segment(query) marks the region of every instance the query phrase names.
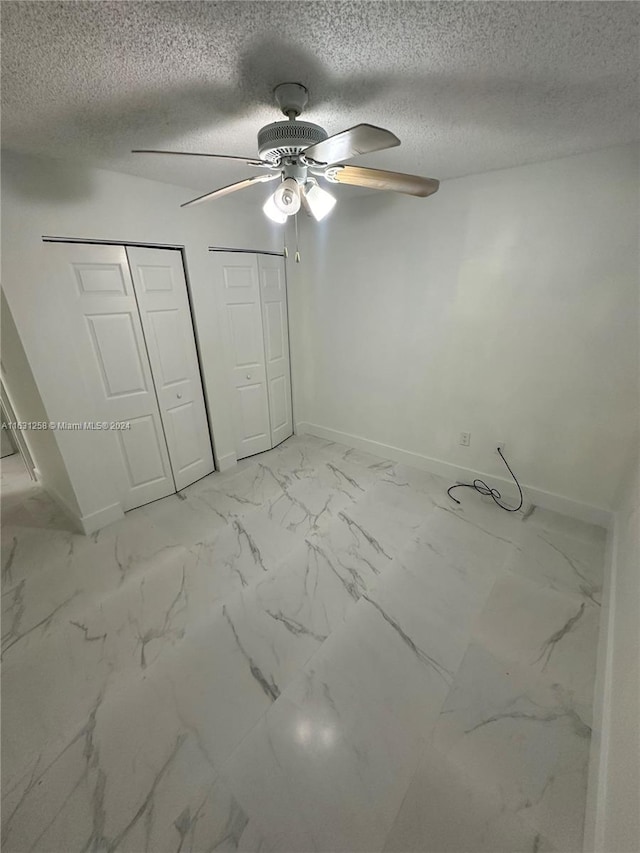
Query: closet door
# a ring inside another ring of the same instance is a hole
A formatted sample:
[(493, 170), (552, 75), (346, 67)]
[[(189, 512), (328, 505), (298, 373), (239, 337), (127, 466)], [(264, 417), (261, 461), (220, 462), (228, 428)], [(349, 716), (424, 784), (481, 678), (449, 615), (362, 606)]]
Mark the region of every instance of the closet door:
[(124, 421), (130, 423), (130, 429), (109, 431), (113, 453), (114, 476), (123, 510), (128, 510), (173, 493), (175, 488), (132, 281), (124, 247), (63, 243), (51, 243), (48, 252), (50, 286), (66, 290), (69, 286), (75, 295), (73, 315), (70, 319), (79, 359), (90, 395), (86, 400), (86, 421)]
[(176, 250), (128, 247), (127, 252), (137, 298), (172, 469), (177, 489), (180, 490), (214, 470), (212, 451), (187, 290), (181, 253)]
[(230, 253), (214, 252), (212, 256), (217, 281), (222, 291), (222, 298), (226, 313), (226, 321), (223, 325), (227, 338), (225, 346), (232, 390), (234, 423), (237, 459), (241, 459), (268, 449), (272, 447), (267, 391), (260, 291), (257, 260), (255, 255), (247, 253)]
[(278, 445), (292, 434), (292, 414), (286, 281), (285, 274), (284, 259), (278, 256), (258, 255), (258, 268), (259, 272), (268, 395), (272, 446)]

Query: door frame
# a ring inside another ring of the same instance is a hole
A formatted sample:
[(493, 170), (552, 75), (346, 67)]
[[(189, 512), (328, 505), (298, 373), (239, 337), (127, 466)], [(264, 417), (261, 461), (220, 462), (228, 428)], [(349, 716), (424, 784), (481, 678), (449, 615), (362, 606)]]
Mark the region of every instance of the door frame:
[(214, 468), (212, 473), (217, 472), (215, 444), (209, 403), (205, 389), (205, 385), (202, 367), (202, 358), (200, 344), (196, 328), (190, 280), (186, 256), (186, 247), (182, 244), (153, 243), (121, 240), (111, 240), (52, 236), (54, 235), (42, 235), (42, 242), (82, 244), (123, 247), (132, 247), (156, 249), (168, 249), (180, 252), (183, 270), (185, 277), (188, 307), (195, 344), (198, 369), (202, 391), (208, 428), (209, 440), (212, 452)]
[[(31, 479), (37, 483), (36, 470), (36, 466), (23, 433), (21, 429), (12, 427), (9, 431), (12, 438), (27, 470)], [(19, 423), (7, 388), (3, 368), (0, 371), (0, 407), (8, 423)]]

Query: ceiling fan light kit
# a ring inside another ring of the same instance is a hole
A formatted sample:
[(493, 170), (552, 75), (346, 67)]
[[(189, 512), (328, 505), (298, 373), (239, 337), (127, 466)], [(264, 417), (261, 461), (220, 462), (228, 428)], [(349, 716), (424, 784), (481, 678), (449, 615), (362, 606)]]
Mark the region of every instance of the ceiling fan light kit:
[(299, 211), (301, 204), (301, 189), (295, 177), (285, 177), (278, 187), (273, 195), (274, 203), (279, 212), (288, 216), (294, 215)]
[(267, 217), (277, 224), (285, 224), (288, 218), (288, 214), (284, 213), (281, 213), (275, 203), (274, 196), (270, 195), (263, 206), (263, 211)]
[(285, 224), (289, 216), (295, 216), (302, 206), (317, 221), (324, 219), (336, 205), (336, 199), (318, 184), (319, 178), (335, 183), (399, 192), (423, 198), (438, 191), (439, 182), (434, 179), (366, 167), (343, 166), (343, 162), (356, 156), (401, 145), (400, 140), (388, 130), (369, 124), (360, 124), (331, 136), (320, 126), (297, 119), (308, 103), (308, 90), (299, 83), (282, 83), (274, 89), (274, 98), (288, 120), (270, 123), (258, 131), (258, 159), (223, 155), (147, 150), (137, 150), (132, 153), (170, 154), (207, 157), (238, 162), (260, 169), (268, 169), (269, 173), (258, 174), (200, 196), (181, 205), (186, 207), (229, 194), (257, 183), (280, 179), (280, 184), (263, 206), (264, 214), (277, 224)]
[(333, 209), (337, 200), (333, 195), (319, 186), (316, 181), (310, 179), (303, 191), (303, 204), (310, 214), (318, 221), (324, 219)]

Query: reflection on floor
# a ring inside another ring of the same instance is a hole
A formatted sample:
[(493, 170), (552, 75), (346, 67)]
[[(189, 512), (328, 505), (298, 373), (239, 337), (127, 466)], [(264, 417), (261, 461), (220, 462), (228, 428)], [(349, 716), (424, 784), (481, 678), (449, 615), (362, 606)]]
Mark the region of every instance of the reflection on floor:
[(49, 499), (9, 464), (5, 468), (2, 554), (3, 606), (3, 851), (101, 851), (383, 851), (579, 851), (581, 847), (605, 531), (536, 509), (530, 517), (507, 514), (470, 492), (459, 509), (446, 496), (446, 482), (432, 475), (311, 437), (293, 437), (279, 448), (204, 479), (181, 493), (127, 514), (124, 520), (88, 538), (71, 533)]

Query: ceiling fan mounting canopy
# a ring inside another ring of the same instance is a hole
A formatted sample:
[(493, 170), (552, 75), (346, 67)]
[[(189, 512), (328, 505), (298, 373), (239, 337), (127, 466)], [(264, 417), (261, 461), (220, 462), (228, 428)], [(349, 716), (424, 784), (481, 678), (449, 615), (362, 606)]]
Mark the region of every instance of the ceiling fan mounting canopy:
[(318, 220), (327, 215), (335, 204), (335, 198), (317, 184), (319, 177), (331, 182), (398, 192), (423, 198), (438, 191), (439, 182), (435, 179), (364, 167), (344, 166), (344, 162), (357, 156), (391, 148), (400, 145), (400, 140), (390, 131), (374, 125), (362, 123), (330, 136), (318, 125), (297, 119), (308, 102), (308, 90), (299, 83), (282, 83), (274, 89), (275, 100), (289, 120), (270, 123), (258, 131), (259, 158), (252, 158), (206, 153), (137, 149), (133, 153), (201, 156), (240, 163), (267, 170), (270, 174), (262, 173), (220, 188), (180, 205), (186, 207), (226, 195), (259, 183), (280, 179), (280, 185), (264, 206), (263, 211), (276, 222), (284, 223), (289, 215), (294, 215), (301, 206)]
[(302, 85), (298, 83), (283, 83), (275, 87), (274, 92), (274, 96), (277, 103), (284, 114), (289, 118), (296, 117), (300, 115), (308, 103), (308, 90)]

